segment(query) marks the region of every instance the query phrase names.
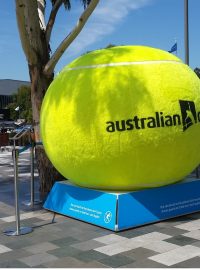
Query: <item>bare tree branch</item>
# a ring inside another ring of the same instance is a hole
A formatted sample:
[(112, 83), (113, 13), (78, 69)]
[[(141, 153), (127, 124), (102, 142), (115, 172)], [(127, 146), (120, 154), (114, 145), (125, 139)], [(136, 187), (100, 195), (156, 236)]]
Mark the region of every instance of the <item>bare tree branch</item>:
[(57, 13), (63, 2), (62, 0), (57, 0), (53, 7), (52, 6), (52, 10), (50, 14), (46, 29), (46, 41), (48, 45), (50, 40), (52, 30), (53, 28)]
[(99, 2), (99, 0), (91, 0), (90, 4), (88, 6), (82, 14), (77, 23), (77, 24), (72, 31), (61, 43), (50, 59), (46, 65), (44, 69), (44, 72), (45, 74), (50, 76), (52, 74), (56, 64), (65, 51), (77, 36), (81, 31), (88, 19), (96, 7)]
[(41, 41), (41, 31), (39, 21), (38, 8), (37, 1), (18, 0), (14, 0), (16, 1), (16, 12), (19, 31), (22, 45), (24, 51), (29, 65), (32, 65), (37, 63), (37, 59), (42, 55), (43, 49)]
[(29, 35), (28, 34), (26, 24), (27, 26), (27, 19), (25, 15), (26, 11), (25, 11), (27, 7), (26, 6), (24, 2), (26, 1), (24, 0), (16, 0), (16, 14), (18, 26), (20, 37), (23, 49), (27, 59), (28, 63), (32, 63), (36, 62), (36, 59), (37, 57), (35, 53), (32, 49), (30, 45)]
[(37, 0), (38, 4), (38, 11), (40, 26), (41, 30), (45, 31), (46, 29), (45, 19), (45, 15), (46, 1), (44, 0)]

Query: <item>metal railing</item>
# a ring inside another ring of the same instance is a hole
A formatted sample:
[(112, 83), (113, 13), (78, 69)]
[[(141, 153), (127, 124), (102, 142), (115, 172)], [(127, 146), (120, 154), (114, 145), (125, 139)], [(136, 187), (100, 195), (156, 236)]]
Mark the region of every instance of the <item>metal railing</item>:
[(11, 138), (9, 139), (14, 142), (13, 143), (14, 148), (16, 148), (16, 141), (17, 141), (28, 133), (30, 133), (32, 129), (32, 127), (30, 126), (28, 127), (26, 126), (24, 127), (17, 133)]

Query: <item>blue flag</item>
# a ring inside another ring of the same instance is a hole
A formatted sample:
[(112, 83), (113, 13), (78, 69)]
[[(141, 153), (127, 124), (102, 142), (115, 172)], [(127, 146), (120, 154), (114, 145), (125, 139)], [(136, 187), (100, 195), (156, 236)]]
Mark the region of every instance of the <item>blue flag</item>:
[(170, 51), (168, 51), (169, 53), (176, 52), (177, 52), (177, 42), (172, 46)]

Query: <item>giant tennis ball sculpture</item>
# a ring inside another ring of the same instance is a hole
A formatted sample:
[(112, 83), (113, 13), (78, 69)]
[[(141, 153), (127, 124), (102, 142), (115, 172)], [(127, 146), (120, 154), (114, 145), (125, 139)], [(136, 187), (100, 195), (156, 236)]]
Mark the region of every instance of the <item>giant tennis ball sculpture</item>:
[(64, 68), (51, 84), (44, 99), (41, 112), (41, 131), (44, 147), (49, 158), (60, 173), (78, 185), (90, 188), (112, 190), (135, 190), (145, 188), (156, 187), (176, 182), (182, 179), (200, 163), (200, 81), (194, 72), (178, 58), (171, 54), (154, 48), (139, 46), (121, 46), (92, 52), (80, 57)]

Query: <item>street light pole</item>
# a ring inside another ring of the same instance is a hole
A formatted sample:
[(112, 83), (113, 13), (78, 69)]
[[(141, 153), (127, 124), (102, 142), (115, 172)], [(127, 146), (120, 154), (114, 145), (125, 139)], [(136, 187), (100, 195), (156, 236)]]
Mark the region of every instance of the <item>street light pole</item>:
[(188, 0), (184, 0), (184, 28), (185, 44), (185, 62), (188, 66), (189, 64), (189, 21), (188, 16), (189, 18), (188, 13)]

